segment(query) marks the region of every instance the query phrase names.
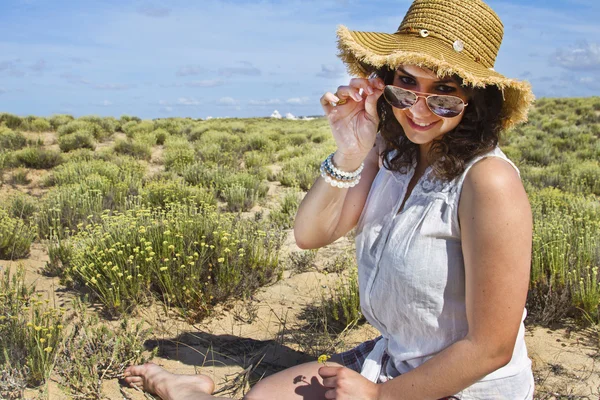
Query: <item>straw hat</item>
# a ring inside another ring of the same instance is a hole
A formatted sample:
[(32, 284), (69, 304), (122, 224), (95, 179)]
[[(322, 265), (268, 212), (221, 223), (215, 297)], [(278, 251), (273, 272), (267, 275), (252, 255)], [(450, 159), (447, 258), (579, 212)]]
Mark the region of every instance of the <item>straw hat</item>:
[(397, 31), (393, 34), (370, 32), (351, 31), (343, 25), (337, 28), (339, 56), (347, 66), (349, 73), (364, 78), (385, 65), (395, 68), (403, 64), (410, 64), (434, 70), (440, 77), (455, 74), (461, 77), (466, 85), (477, 87), (495, 85), (502, 91), (504, 98), (502, 113), (502, 127), (506, 129), (526, 120), (528, 111), (534, 99), (530, 84), (505, 77), (494, 70), (495, 61), (503, 36), (503, 24), (493, 10), (481, 0), (414, 0)]

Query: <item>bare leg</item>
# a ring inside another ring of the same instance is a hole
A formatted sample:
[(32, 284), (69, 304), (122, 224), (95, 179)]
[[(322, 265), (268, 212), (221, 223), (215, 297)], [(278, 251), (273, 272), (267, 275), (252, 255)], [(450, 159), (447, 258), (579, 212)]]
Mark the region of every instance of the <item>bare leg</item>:
[[(317, 371), (324, 365), (317, 362), (310, 362), (289, 368), (266, 378), (257, 383), (244, 398), (244, 400), (270, 400), (275, 398), (278, 400), (325, 400), (324, 396), (326, 389), (322, 384), (322, 380)], [(327, 366), (343, 366), (337, 362), (327, 362)]]
[[(148, 363), (143, 365), (128, 367), (125, 372), (125, 382), (131, 386), (136, 386), (152, 394), (157, 394), (162, 400), (212, 400), (216, 399), (229, 400), (225, 398), (212, 396), (214, 389), (214, 382), (208, 377), (204, 375), (179, 375), (170, 373), (155, 364)], [(244, 400), (271, 400), (275, 398), (279, 400), (325, 400), (324, 394), (326, 390), (322, 385), (322, 380), (317, 371), (324, 365), (317, 362), (311, 362), (289, 368), (266, 378), (257, 383), (244, 398)], [(327, 362), (327, 366), (342, 366), (337, 357), (333, 356), (332, 361)]]
[(132, 387), (136, 386), (149, 393), (157, 395), (164, 400), (202, 400), (217, 399), (211, 394), (214, 390), (214, 382), (208, 377), (204, 375), (179, 375), (170, 373), (157, 365), (152, 363), (128, 367), (125, 371), (125, 376), (124, 380), (128, 385)]

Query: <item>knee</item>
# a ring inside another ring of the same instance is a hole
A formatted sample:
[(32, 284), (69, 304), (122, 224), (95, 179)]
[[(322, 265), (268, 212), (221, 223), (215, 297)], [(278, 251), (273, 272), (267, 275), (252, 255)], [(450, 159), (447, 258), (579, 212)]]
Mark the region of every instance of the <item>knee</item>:
[(262, 381), (260, 381), (252, 387), (250, 391), (243, 397), (243, 400), (266, 400), (269, 398), (267, 392), (266, 386), (268, 386)]

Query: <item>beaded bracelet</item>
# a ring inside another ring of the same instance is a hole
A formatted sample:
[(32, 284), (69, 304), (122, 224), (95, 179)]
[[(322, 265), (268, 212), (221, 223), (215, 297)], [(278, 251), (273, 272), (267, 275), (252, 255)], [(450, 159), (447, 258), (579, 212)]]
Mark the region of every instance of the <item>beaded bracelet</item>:
[(359, 182), (360, 180), (360, 176), (358, 176), (355, 180), (349, 181), (340, 181), (333, 178), (326, 173), (324, 169), (321, 169), (321, 177), (324, 178), (325, 182), (329, 183), (332, 186), (340, 188), (348, 188), (356, 186)]
[(322, 162), (320, 170), (322, 176), (326, 182), (335, 187), (344, 188), (354, 187), (359, 183), (362, 171), (364, 167), (364, 163), (362, 163), (358, 169), (352, 172), (346, 172), (340, 170), (334, 166), (332, 160), (334, 153), (332, 153)]
[(361, 173), (364, 167), (364, 161), (355, 171), (351, 172), (342, 171), (335, 167), (333, 163), (333, 157), (335, 152), (329, 155), (326, 159), (324, 163), (325, 163), (327, 169), (334, 173), (331, 175), (336, 175), (340, 177), (340, 179), (350, 180), (360, 176)]

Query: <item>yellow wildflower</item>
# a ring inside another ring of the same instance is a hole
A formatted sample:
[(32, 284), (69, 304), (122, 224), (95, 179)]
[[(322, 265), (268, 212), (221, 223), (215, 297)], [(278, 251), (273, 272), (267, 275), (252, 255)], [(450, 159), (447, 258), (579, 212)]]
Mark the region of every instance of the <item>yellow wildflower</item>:
[(318, 356), (318, 362), (324, 365), (326, 365), (326, 361), (330, 359), (332, 357), (330, 356), (325, 354)]

